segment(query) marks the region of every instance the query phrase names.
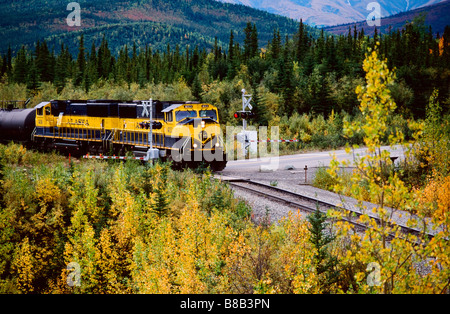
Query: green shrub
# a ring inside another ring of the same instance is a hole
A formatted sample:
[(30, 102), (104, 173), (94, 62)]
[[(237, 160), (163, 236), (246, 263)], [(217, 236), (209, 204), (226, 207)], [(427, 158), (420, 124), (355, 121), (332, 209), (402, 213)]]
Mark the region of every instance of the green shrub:
[(338, 181), (330, 175), (327, 171), (325, 167), (319, 167), (316, 171), (314, 176), (313, 183), (312, 181), (313, 186), (319, 188), (331, 191), (333, 190), (334, 185), (338, 183)]

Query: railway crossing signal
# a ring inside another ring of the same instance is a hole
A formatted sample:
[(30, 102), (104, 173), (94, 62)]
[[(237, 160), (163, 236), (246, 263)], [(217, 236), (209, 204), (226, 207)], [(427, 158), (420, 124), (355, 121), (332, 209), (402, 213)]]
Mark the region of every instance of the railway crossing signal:
[[(252, 99), (252, 95), (247, 95), (245, 89), (242, 89), (242, 110), (240, 111), (235, 112), (233, 116), (237, 119), (242, 117), (243, 129), (244, 130), (245, 130), (247, 125), (246, 119), (249, 119), (255, 117), (255, 114), (250, 110), (254, 109), (250, 103)], [(248, 107), (249, 111), (245, 109), (247, 109)]]
[(253, 112), (249, 111), (238, 111), (234, 113), (234, 118), (239, 119), (237, 118), (248, 119), (255, 117), (255, 114)]
[(234, 113), (234, 116), (236, 119), (241, 118), (242, 120), (242, 132), (238, 134), (238, 141), (241, 142), (246, 156), (250, 153), (250, 145), (251, 145), (250, 141), (251, 137), (256, 136), (256, 131), (246, 131), (247, 125), (247, 119), (253, 118), (256, 115), (250, 110), (254, 109), (250, 103), (252, 99), (252, 95), (247, 95), (245, 89), (242, 89), (242, 110)]

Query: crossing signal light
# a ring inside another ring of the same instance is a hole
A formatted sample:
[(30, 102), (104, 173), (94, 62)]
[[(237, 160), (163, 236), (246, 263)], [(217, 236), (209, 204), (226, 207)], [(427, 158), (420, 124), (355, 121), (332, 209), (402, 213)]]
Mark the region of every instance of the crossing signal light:
[(254, 113), (250, 111), (251, 112), (246, 112), (247, 117), (246, 115), (247, 120), (248, 119), (256, 117), (255, 116), (255, 114)]
[(162, 128), (162, 124), (161, 122), (153, 121), (152, 124), (152, 129), (153, 129), (157, 130)]
[(234, 118), (250, 119), (251, 118), (255, 117), (255, 114), (253, 112), (247, 111), (239, 111), (234, 113)]

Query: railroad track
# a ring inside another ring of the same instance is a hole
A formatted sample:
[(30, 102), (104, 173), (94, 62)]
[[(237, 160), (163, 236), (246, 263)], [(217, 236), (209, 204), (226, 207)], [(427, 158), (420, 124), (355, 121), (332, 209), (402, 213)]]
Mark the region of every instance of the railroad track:
[[(311, 213), (316, 212), (317, 208), (321, 211), (326, 213), (330, 209), (335, 209), (347, 211), (351, 211), (351, 217), (344, 218), (344, 220), (354, 225), (356, 230), (361, 232), (367, 230), (367, 225), (357, 222), (363, 213), (346, 208), (340, 207), (322, 200), (299, 194), (277, 187), (245, 179), (240, 179), (236, 178), (227, 182), (229, 185), (235, 188), (244, 190), (250, 193), (259, 195), (259, 196), (285, 204), (285, 205), (302, 211), (306, 213)], [(413, 228), (397, 223), (395, 224), (400, 227), (403, 233), (410, 234), (420, 237), (427, 236), (429, 240), (435, 236), (429, 233), (424, 233), (421, 229)], [(381, 223), (381, 220), (370, 213), (369, 216), (379, 224)], [(388, 240), (394, 239), (395, 235), (393, 234), (388, 234)]]

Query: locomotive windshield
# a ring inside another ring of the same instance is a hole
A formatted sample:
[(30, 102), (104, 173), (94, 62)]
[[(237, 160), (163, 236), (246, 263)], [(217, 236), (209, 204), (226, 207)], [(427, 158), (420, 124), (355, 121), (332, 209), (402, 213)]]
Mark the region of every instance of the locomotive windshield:
[(185, 111), (178, 111), (175, 113), (176, 117), (176, 121), (178, 122), (186, 118), (197, 117), (197, 111), (193, 110), (189, 110)]
[(201, 110), (200, 113), (200, 117), (210, 117), (212, 119), (217, 121), (217, 114), (215, 110)]

